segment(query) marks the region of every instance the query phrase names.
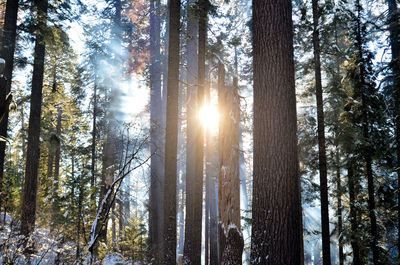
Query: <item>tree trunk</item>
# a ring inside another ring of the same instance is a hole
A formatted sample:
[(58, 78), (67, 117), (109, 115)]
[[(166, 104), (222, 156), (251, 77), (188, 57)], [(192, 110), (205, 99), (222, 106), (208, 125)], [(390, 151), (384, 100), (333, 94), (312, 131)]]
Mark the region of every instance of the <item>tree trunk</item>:
[[(372, 236), (371, 244), (373, 264), (379, 264), (378, 234), (377, 233), (377, 224), (375, 212), (375, 201), (374, 182), (372, 166), (372, 158), (373, 148), (367, 147), (363, 150), (365, 159), (367, 180), (368, 192), (368, 206), (369, 216), (371, 224), (371, 238)], [(369, 138), (369, 117), (367, 109), (368, 105), (365, 88), (366, 87), (364, 62), (362, 45), (363, 41), (361, 20), (361, 13), (362, 7), (359, 0), (356, 1), (357, 13), (357, 20), (356, 18), (357, 25), (356, 40), (358, 52), (358, 59), (360, 84), (361, 94), (362, 116), (362, 128), (363, 138), (368, 141)]]
[(356, 183), (353, 168), (352, 161), (349, 162), (348, 173), (348, 184), (349, 188), (350, 208), (350, 214), (349, 212), (352, 233), (351, 234), (351, 244), (353, 251), (353, 265), (360, 265), (361, 263), (360, 254), (360, 250), (358, 242), (358, 238), (357, 236), (358, 232), (357, 209), (355, 205), (357, 197), (356, 192)]
[(337, 208), (338, 224), (337, 222), (338, 230), (338, 238), (339, 258), (339, 265), (343, 265), (344, 263), (343, 239), (343, 234), (342, 236), (343, 231), (343, 227), (342, 208), (342, 199), (341, 201), (342, 191), (341, 179), (340, 168), (339, 164), (340, 162), (338, 146), (336, 146), (336, 181), (337, 185), (336, 189), (337, 189), (336, 193), (337, 199)]
[[(240, 114), (239, 99), (237, 91), (237, 81), (236, 76), (234, 82), (235, 87), (227, 87), (223, 84), (224, 68), (221, 62), (218, 64), (219, 76), (222, 78), (218, 93), (218, 101), (220, 117), (219, 132), (219, 169), (218, 200), (219, 216), (220, 242), (225, 242), (225, 244), (220, 243), (221, 249), (220, 255), (222, 255), (221, 264), (242, 264), (243, 238), (241, 234), (240, 215), (240, 183), (239, 160), (239, 128)], [(241, 241), (239, 242), (234, 242), (233, 239)], [(230, 230), (238, 230), (235, 232)]]
[(212, 169), (212, 173), (209, 179), (209, 231), (210, 239), (209, 243), (210, 247), (210, 255), (209, 253), (210, 261), (210, 265), (219, 265), (218, 242), (218, 216), (217, 211), (218, 207), (217, 202), (216, 184), (218, 176), (218, 155), (217, 136), (210, 136), (206, 146), (212, 151), (210, 154), (210, 161)]
[[(112, 18), (113, 25), (112, 30), (112, 37), (115, 44), (116, 45), (113, 50), (113, 58), (111, 62), (114, 64), (117, 70), (109, 78), (113, 81), (111, 85), (111, 92), (108, 112), (107, 117), (107, 122), (106, 141), (103, 150), (103, 161), (102, 182), (99, 202), (99, 206), (108, 190), (109, 190), (114, 179), (114, 175), (116, 168), (115, 162), (116, 158), (116, 151), (117, 137), (116, 132), (117, 128), (116, 115), (116, 107), (118, 99), (117, 96), (117, 84), (122, 76), (122, 56), (121, 52), (122, 50), (121, 39), (122, 35), (121, 22), (121, 15), (122, 5), (121, 0), (114, 0), (113, 5), (115, 12)], [(108, 219), (105, 219), (105, 224), (100, 234), (104, 242), (107, 242), (107, 227)], [(112, 203), (109, 198), (105, 205), (109, 205)]]
[(125, 204), (123, 200), (124, 199), (123, 196), (119, 196), (121, 197), (121, 200), (118, 201), (118, 240), (122, 240), (123, 233), (125, 225), (124, 216), (124, 204)]
[(162, 102), (160, 52), (160, 0), (151, 0), (150, 4), (150, 86), (151, 94), (150, 98), (151, 140), (151, 176), (150, 199), (150, 209), (149, 242), (154, 260), (156, 264), (160, 264), (162, 257), (161, 247), (162, 243), (163, 209), (163, 148), (161, 140), (163, 128), (162, 125)]
[(251, 258), (252, 264), (301, 264), (303, 259), (300, 181), (298, 170), (297, 141), (296, 132), (296, 103), (294, 73), (293, 46), (292, 8), (291, 1), (287, 0), (278, 2), (270, 0), (261, 1), (253, 0), (253, 18), (252, 22), (253, 36), (254, 101), (254, 166), (253, 193)]
[(196, 88), (198, 72), (198, 57), (197, 53), (198, 43), (198, 22), (195, 18), (195, 14), (190, 10), (194, 10), (190, 7), (194, 4), (194, 0), (188, 1), (188, 20), (187, 24), (188, 38), (186, 46), (187, 48), (187, 81), (188, 85), (187, 92), (187, 118), (186, 167), (186, 199), (185, 228), (184, 249), (183, 264), (192, 264), (193, 260), (194, 224), (194, 187), (196, 163), (196, 155), (197, 123), (196, 115), (197, 105), (197, 97)]
[(48, 0), (34, 0), (34, 8), (37, 12), (38, 20), (36, 27), (34, 57), (30, 110), (27, 153), (25, 176), (22, 199), (21, 224), (21, 234), (28, 237), (33, 230), (35, 225), (36, 205), (38, 169), (40, 153), (39, 145), (40, 143), (40, 132), (41, 110), (42, 96), (43, 80), (45, 53), (45, 47), (44, 40), (47, 18)]
[[(215, 156), (213, 155), (215, 147), (215, 143), (213, 141), (213, 135), (212, 128), (208, 127), (206, 129), (206, 139), (205, 162), (205, 173), (206, 177), (205, 186), (206, 191), (205, 196), (205, 265), (209, 265), (210, 256), (211, 248), (211, 237), (211, 204), (213, 203), (212, 192), (213, 187), (212, 186), (213, 180), (216, 176), (216, 169), (214, 163)], [(210, 90), (210, 79), (207, 83), (207, 88), (205, 94), (207, 103), (211, 105)]]
[(312, 0), (313, 20), (313, 42), (314, 60), (315, 82), (317, 109), (317, 118), (318, 146), (320, 182), (320, 192), (321, 214), (322, 242), (323, 264), (326, 265), (331, 265), (330, 240), (329, 217), (328, 185), (327, 182), (327, 168), (326, 153), (325, 132), (322, 85), (321, 76), (320, 48), (319, 27), (319, 14), (320, 12), (318, 4), (318, 0)]
[[(204, 126), (199, 120), (197, 123), (196, 148), (195, 155), (196, 159), (195, 170), (193, 210), (193, 241), (192, 265), (201, 265), (202, 231), (203, 197), (204, 161)], [(205, 60), (207, 32), (207, 26), (208, 0), (199, 0), (198, 3), (199, 7), (198, 20), (198, 76), (197, 109), (197, 113), (204, 104), (205, 100)]]
[(56, 225), (59, 212), (59, 205), (58, 207), (59, 201), (59, 171), (60, 167), (61, 151), (61, 129), (62, 113), (62, 109), (59, 105), (58, 109), (57, 116), (56, 135), (55, 140), (55, 151), (54, 172), (54, 176), (52, 197), (52, 224), (54, 228)]
[[(97, 130), (97, 67), (95, 66), (94, 80), (93, 95), (93, 113), (92, 130), (92, 134), (91, 155), (91, 183), (90, 181), (91, 187), (91, 199), (92, 203), (95, 203), (96, 197), (96, 157), (96, 148), (97, 140), (96, 142)], [(95, 62), (96, 66), (97, 62)]]
[(179, 218), (178, 223), (179, 221), (179, 232), (178, 251), (178, 256), (181, 260), (183, 258), (184, 238), (184, 233), (185, 229), (184, 218), (185, 198), (185, 177), (183, 176), (182, 175), (181, 182), (178, 194), (180, 197), (179, 212), (178, 214)]
[(177, 243), (176, 232), (176, 216), (177, 208), (176, 204), (177, 172), (177, 155), (178, 121), (179, 74), (179, 66), (180, 58), (179, 54), (180, 46), (180, 0), (169, 0), (169, 34), (168, 57), (167, 111), (166, 124), (165, 160), (165, 173), (164, 196), (164, 227), (163, 231), (164, 237), (164, 243), (163, 247), (164, 253), (164, 259), (163, 264), (176, 264), (176, 247)]
[(116, 251), (116, 219), (116, 213), (115, 204), (114, 202), (112, 208), (111, 213), (112, 231), (112, 240), (111, 245), (114, 252)]
[[(2, 88), (0, 92), (0, 108), (5, 110), (4, 116), (0, 124), (0, 135), (6, 137), (7, 137), (8, 119), (8, 107), (6, 103), (7, 95), (10, 93), (11, 89), (12, 74), (13, 70), (14, 56), (16, 37), (17, 21), (17, 17), (19, 4), (19, 0), (7, 0), (6, 7), (4, 22), (2, 47), (0, 55), (5, 61), (5, 67), (4, 72), (5, 84)], [(6, 142), (2, 141), (0, 143), (0, 193), (1, 195), (4, 172), (5, 151), (6, 147)], [(1, 203), (1, 197), (0, 199), (0, 205)]]
[[(82, 177), (80, 175), (79, 180), (79, 187), (78, 203), (77, 208), (78, 206), (77, 234), (77, 238), (76, 247), (77, 245), (76, 254), (76, 258), (80, 264), (81, 261), (81, 240), (82, 232), (84, 232), (82, 218), (83, 220), (82, 213), (83, 206), (84, 192), (84, 184), (82, 180)], [(71, 158), (71, 174), (73, 180), (75, 177), (75, 160), (74, 151), (72, 151)]]
[[(399, 26), (398, 21), (398, 11), (397, 4), (395, 0), (388, 0), (388, 6), (389, 8), (388, 17), (390, 24), (390, 40), (392, 56), (392, 60), (391, 65), (393, 73), (393, 98), (395, 107), (394, 112), (394, 119), (396, 131), (396, 145), (397, 165), (396, 163), (397, 171), (397, 183), (400, 183), (400, 86), (400, 63), (399, 59), (400, 55), (398, 35)], [(400, 250), (400, 185), (398, 185), (398, 198), (397, 207), (398, 221), (397, 226), (398, 234), (397, 245), (397, 249)], [(398, 251), (398, 259), (400, 259), (400, 251)]]

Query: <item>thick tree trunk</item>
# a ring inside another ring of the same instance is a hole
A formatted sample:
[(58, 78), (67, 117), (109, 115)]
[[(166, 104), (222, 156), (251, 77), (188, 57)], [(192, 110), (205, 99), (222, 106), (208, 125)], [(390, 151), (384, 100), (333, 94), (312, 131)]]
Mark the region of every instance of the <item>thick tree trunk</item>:
[[(398, 11), (397, 4), (396, 0), (388, 0), (388, 9), (389, 7), (388, 17), (390, 24), (390, 40), (392, 56), (392, 60), (391, 65), (393, 73), (393, 98), (395, 107), (394, 112), (394, 118), (396, 131), (396, 135), (395, 142), (396, 140), (397, 170), (397, 183), (400, 183), (400, 60), (399, 62), (400, 55), (398, 31), (399, 30), (398, 15)], [(398, 185), (398, 196), (397, 207), (398, 221), (397, 226), (398, 234), (397, 245), (397, 249), (400, 250), (400, 185)], [(400, 259), (400, 251), (398, 251), (398, 259)]]
[(350, 207), (350, 214), (349, 212), (352, 233), (351, 234), (351, 244), (353, 252), (353, 265), (360, 265), (361, 263), (360, 254), (360, 250), (358, 242), (358, 236), (357, 238), (358, 230), (357, 209), (355, 205), (357, 197), (356, 190), (356, 182), (353, 168), (352, 161), (349, 162), (348, 173), (348, 185), (349, 189)]
[(30, 110), (27, 153), (25, 176), (22, 199), (21, 224), (21, 234), (28, 237), (33, 230), (35, 225), (36, 205), (36, 201), (38, 182), (38, 169), (40, 153), (39, 145), (40, 143), (40, 126), (43, 80), (45, 53), (45, 47), (44, 40), (47, 17), (48, 1), (46, 0), (34, 0), (34, 9), (37, 10), (38, 22), (36, 29), (34, 56)]
[(151, 140), (151, 176), (150, 199), (149, 242), (154, 260), (156, 265), (161, 263), (162, 258), (161, 245), (162, 247), (163, 209), (163, 147), (161, 139), (163, 130), (162, 123), (162, 102), (161, 79), (161, 75), (160, 36), (160, 0), (151, 0), (150, 4), (150, 86), (151, 94), (150, 98)]
[(194, 217), (194, 187), (196, 163), (196, 155), (197, 123), (196, 115), (197, 105), (197, 90), (198, 64), (198, 57), (197, 53), (198, 41), (198, 22), (193, 14), (191, 6), (194, 4), (194, 0), (188, 1), (188, 20), (187, 24), (188, 38), (186, 46), (187, 48), (187, 83), (189, 84), (187, 90), (187, 118), (186, 167), (186, 200), (185, 227), (184, 250), (184, 254), (183, 258), (184, 264), (192, 264), (193, 255)]
[(331, 265), (330, 240), (329, 217), (328, 185), (327, 182), (327, 169), (325, 135), (324, 113), (323, 106), (323, 96), (321, 76), (320, 48), (319, 27), (319, 12), (318, 0), (312, 0), (313, 20), (313, 42), (314, 60), (315, 82), (317, 109), (317, 120), (318, 144), (320, 184), (321, 221), (322, 235), (322, 242), (323, 264), (326, 265)]
[[(5, 16), (4, 21), (4, 25), (2, 47), (0, 54), (0, 57), (4, 59), (5, 61), (4, 77), (6, 81), (4, 88), (0, 92), (0, 109), (4, 109), (5, 111), (3, 118), (0, 123), (0, 135), (6, 137), (7, 137), (8, 119), (8, 107), (6, 102), (7, 96), (10, 93), (11, 89), (12, 74), (13, 70), (14, 56), (16, 37), (17, 21), (17, 17), (19, 4), (19, 0), (7, 0)], [(0, 143), (0, 195), (1, 195), (4, 172), (5, 151), (6, 147), (6, 142), (2, 141)], [(0, 202), (1, 204), (1, 197)]]
[(292, 8), (290, 0), (280, 1), (267, 0), (263, 1), (253, 0), (253, 18), (252, 22), (253, 36), (254, 100), (254, 166), (253, 193), (251, 258), (252, 264), (301, 264), (303, 259), (300, 181), (298, 169), (296, 126), (296, 103), (294, 73), (293, 46)]
[[(241, 234), (240, 215), (240, 183), (239, 160), (239, 126), (240, 116), (239, 99), (237, 91), (237, 78), (234, 82), (235, 87), (226, 87), (223, 83), (222, 78), (218, 93), (218, 100), (220, 117), (219, 132), (219, 170), (218, 199), (220, 236), (221, 256), (221, 264), (236, 264), (240, 265), (242, 263), (243, 239)], [(219, 76), (224, 77), (224, 69), (222, 63), (218, 64)], [(239, 240), (241, 242), (234, 242), (233, 239)], [(238, 230), (235, 232), (230, 230)]]
[(165, 160), (165, 173), (164, 196), (164, 230), (163, 228), (164, 239), (163, 243), (164, 257), (163, 264), (176, 264), (176, 247), (177, 243), (176, 232), (176, 214), (177, 210), (176, 201), (177, 175), (177, 155), (178, 121), (179, 74), (179, 67), (180, 57), (179, 53), (180, 47), (180, 0), (169, 0), (169, 34), (168, 57), (167, 111), (166, 124)]

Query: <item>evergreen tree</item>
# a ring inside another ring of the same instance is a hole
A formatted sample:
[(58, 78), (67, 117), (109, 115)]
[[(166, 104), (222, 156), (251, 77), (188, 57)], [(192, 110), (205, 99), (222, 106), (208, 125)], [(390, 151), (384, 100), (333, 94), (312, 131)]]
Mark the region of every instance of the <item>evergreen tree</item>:
[(253, 17), (252, 21), (254, 78), (254, 172), (253, 195), (251, 264), (300, 264), (302, 259), (302, 251), (300, 185), (298, 170), (296, 131), (296, 110), (294, 81), (293, 41), (291, 10), (292, 6), (290, 1), (277, 3), (272, 1), (253, 1)]

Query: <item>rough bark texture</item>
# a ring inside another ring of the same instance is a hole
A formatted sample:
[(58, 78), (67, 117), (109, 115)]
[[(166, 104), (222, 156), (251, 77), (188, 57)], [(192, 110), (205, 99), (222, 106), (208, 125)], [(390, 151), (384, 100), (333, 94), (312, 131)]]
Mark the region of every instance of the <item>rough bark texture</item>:
[(34, 57), (33, 74), (32, 78), (31, 97), (28, 136), (28, 142), (25, 175), (22, 200), (21, 225), (21, 235), (28, 236), (33, 231), (35, 223), (36, 205), (38, 174), (38, 169), (40, 152), (39, 148), (40, 138), (40, 123), (43, 81), (45, 50), (44, 38), (47, 16), (48, 0), (36, 0), (34, 3), (34, 9), (37, 10), (38, 22), (36, 26)]
[(240, 230), (240, 189), (239, 166), (239, 122), (240, 118), (239, 113), (239, 98), (236, 90), (232, 87), (228, 87), (222, 86), (223, 89), (218, 91), (219, 111), (220, 115), (219, 136), (219, 186), (218, 193), (219, 205), (218, 203), (220, 223), (224, 225), (226, 229), (231, 224), (235, 224)]
[(164, 253), (164, 257), (163, 264), (176, 264), (176, 247), (177, 243), (176, 232), (176, 217), (177, 207), (176, 203), (177, 175), (177, 155), (178, 121), (179, 74), (179, 66), (180, 58), (179, 54), (180, 46), (180, 0), (169, 0), (169, 35), (168, 58), (167, 110), (166, 123), (165, 161), (165, 173), (164, 196), (164, 227), (163, 231), (164, 237), (164, 243), (163, 247)]
[(154, 260), (156, 264), (162, 260), (162, 250), (163, 208), (163, 155), (162, 134), (163, 130), (162, 123), (162, 93), (161, 89), (160, 40), (160, 0), (151, 0), (150, 4), (150, 85), (151, 92), (150, 101), (151, 137), (151, 178), (150, 197), (149, 242)]
[(319, 27), (319, 12), (318, 0), (312, 0), (313, 20), (313, 42), (314, 60), (315, 82), (317, 109), (317, 121), (318, 143), (320, 186), (321, 219), (322, 237), (322, 242), (323, 264), (326, 265), (331, 265), (330, 242), (329, 215), (328, 189), (327, 180), (327, 169), (325, 135), (324, 113), (323, 106), (323, 96), (321, 76), (320, 48)]
[[(3, 118), (0, 123), (0, 135), (6, 137), (7, 137), (8, 119), (8, 115), (7, 96), (11, 90), (11, 84), (13, 68), (15, 46), (17, 23), (17, 17), (19, 2), (18, 0), (8, 0), (6, 4), (6, 9), (4, 21), (4, 28), (2, 44), (2, 48), (0, 52), (0, 57), (5, 60), (4, 79), (5, 84), (1, 86), (0, 95), (0, 108), (5, 110)], [(2, 141), (0, 143), (0, 195), (2, 190), (2, 184), (3, 180), (6, 142)]]
[[(399, 58), (400, 54), (399, 45), (398, 35), (399, 25), (397, 20), (398, 18), (398, 13), (397, 4), (395, 0), (388, 0), (388, 9), (389, 7), (388, 17), (390, 24), (389, 31), (390, 29), (390, 40), (392, 56), (392, 60), (391, 65), (394, 77), (393, 82), (393, 91), (395, 107), (394, 113), (394, 117), (396, 132), (396, 139), (395, 137), (396, 144), (397, 166), (397, 183), (400, 183), (400, 65)], [(397, 245), (397, 249), (400, 249), (400, 185), (398, 185), (398, 198), (397, 207), (398, 221), (397, 226), (398, 234)], [(400, 251), (398, 251), (398, 259), (400, 259)]]
[(252, 222), (251, 264), (289, 264), (297, 265), (302, 263), (302, 231), (300, 181), (298, 170), (297, 144), (296, 129), (296, 106), (293, 52), (292, 6), (290, 0), (278, 1), (269, 0), (261, 1), (253, 0), (253, 18), (252, 22), (253, 36), (254, 101), (254, 164)]
[[(220, 117), (219, 130), (219, 173), (218, 196), (219, 220), (219, 226), (221, 230), (220, 235), (226, 243), (224, 246), (220, 244), (222, 257), (221, 264), (231, 264), (225, 259), (229, 256), (224, 255), (227, 249), (231, 256), (228, 260), (237, 264), (241, 264), (241, 259), (242, 253), (232, 253), (235, 251), (241, 251), (244, 249), (235, 247), (240, 243), (227, 240), (230, 232), (229, 227), (233, 225), (238, 231), (239, 236), (232, 237), (232, 239), (239, 238), (243, 241), (240, 231), (240, 185), (239, 162), (239, 126), (240, 116), (239, 99), (237, 91), (237, 87), (226, 87), (222, 79), (219, 87), (218, 96), (218, 101)], [(219, 63), (218, 68), (219, 76), (223, 77), (225, 71), (223, 65)], [(234, 257), (240, 257), (240, 259), (234, 261)]]
[(241, 233), (236, 227), (231, 227), (225, 236), (226, 238), (226, 242), (225, 247), (222, 254), (221, 265), (241, 265), (242, 263), (242, 254), (244, 246), (244, 244), (243, 237)]
[(187, 48), (187, 83), (189, 84), (187, 89), (187, 140), (186, 144), (187, 148), (186, 155), (186, 202), (185, 225), (184, 251), (183, 262), (185, 264), (192, 264), (193, 243), (194, 215), (194, 187), (196, 163), (197, 116), (196, 112), (197, 108), (197, 93), (198, 61), (198, 56), (197, 52), (198, 46), (198, 22), (193, 14), (191, 6), (194, 4), (194, 0), (188, 1), (188, 22), (187, 24), (188, 38), (186, 46)]

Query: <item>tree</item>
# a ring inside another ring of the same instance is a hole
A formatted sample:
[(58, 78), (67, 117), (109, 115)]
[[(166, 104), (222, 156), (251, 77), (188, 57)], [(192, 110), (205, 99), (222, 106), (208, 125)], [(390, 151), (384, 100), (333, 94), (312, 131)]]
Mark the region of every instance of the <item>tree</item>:
[(188, 1), (187, 12), (188, 14), (187, 29), (188, 34), (186, 48), (187, 46), (187, 81), (188, 85), (187, 92), (187, 117), (186, 166), (186, 204), (185, 227), (184, 249), (183, 264), (192, 264), (194, 241), (194, 198), (195, 190), (194, 183), (196, 178), (195, 175), (196, 163), (198, 163), (196, 159), (196, 142), (198, 132), (197, 127), (197, 116), (196, 112), (197, 108), (197, 90), (198, 62), (198, 57), (197, 53), (198, 47), (198, 21), (196, 18), (194, 10), (194, 0)]
[(224, 81), (225, 70), (221, 62), (218, 64), (219, 78), (218, 102), (220, 115), (219, 134), (219, 172), (218, 195), (220, 248), (221, 264), (241, 264), (243, 245), (243, 239), (240, 231), (240, 187), (239, 164), (239, 127), (240, 117), (239, 98), (236, 83), (234, 87), (225, 86)]
[(36, 13), (37, 19), (35, 38), (34, 60), (32, 80), (29, 123), (27, 152), (26, 165), (23, 193), (21, 219), (21, 226), (20, 230), (22, 235), (26, 237), (33, 231), (35, 225), (36, 205), (37, 185), (39, 158), (40, 153), (39, 146), (41, 111), (42, 96), (45, 50), (44, 36), (46, 29), (48, 2), (47, 0), (35, 0), (33, 8)]
[(164, 207), (164, 226), (163, 233), (164, 237), (163, 244), (164, 257), (163, 264), (176, 264), (176, 246), (177, 242), (176, 235), (176, 217), (177, 207), (176, 203), (177, 175), (177, 155), (178, 121), (179, 76), (179, 64), (180, 58), (179, 54), (180, 46), (180, 8), (181, 4), (180, 0), (169, 0), (169, 34), (168, 57), (167, 103), (165, 157)]
[(327, 176), (327, 160), (326, 155), (325, 132), (323, 97), (321, 75), (320, 49), (319, 28), (319, 14), (320, 12), (318, 4), (318, 0), (312, 0), (313, 18), (313, 37), (314, 59), (315, 83), (317, 107), (318, 131), (318, 139), (320, 184), (321, 217), (322, 234), (323, 262), (324, 265), (331, 265), (330, 242), (329, 215), (329, 210)]
[[(14, 62), (14, 55), (16, 39), (17, 21), (17, 17), (19, 5), (19, 0), (8, 0), (6, 4), (6, 11), (4, 21), (2, 48), (0, 51), (0, 57), (4, 59), (6, 64), (4, 71), (4, 76), (6, 80), (5, 86), (4, 90), (0, 91), (0, 110), (5, 110), (4, 116), (0, 122), (0, 135), (6, 137), (7, 137), (8, 119), (8, 110), (7, 97), (11, 90), (11, 85)], [(6, 142), (1, 140), (0, 145), (0, 193), (2, 190), (2, 185), (4, 173), (4, 166), (5, 156)], [(0, 200), (0, 206), (2, 201), (1, 195)]]
[[(391, 65), (393, 73), (393, 99), (395, 103), (394, 112), (394, 118), (396, 135), (395, 142), (396, 140), (397, 170), (397, 182), (400, 183), (400, 90), (399, 86), (400, 82), (400, 65), (399, 58), (400, 60), (399, 38), (398, 34), (399, 26), (397, 22), (398, 17), (398, 13), (397, 2), (394, 0), (388, 0), (388, 6), (389, 10), (388, 15), (388, 19), (390, 23), (389, 29), (390, 31), (390, 43), (391, 47), (392, 57)], [(397, 190), (398, 197), (397, 208), (398, 228), (397, 226), (398, 232), (397, 249), (400, 250), (400, 185), (398, 185), (398, 192)], [(398, 258), (400, 259), (400, 252), (399, 250)]]
[[(193, 232), (193, 245), (192, 260), (190, 264), (195, 265), (201, 265), (201, 253), (202, 231), (202, 215), (204, 168), (203, 164), (204, 162), (204, 140), (205, 134), (204, 125), (199, 121), (197, 125), (195, 159), (196, 157), (194, 189), (193, 210), (193, 223), (194, 227)], [(207, 17), (210, 5), (209, 0), (198, 0), (197, 4), (198, 6), (198, 65), (197, 69), (198, 73), (197, 86), (197, 113), (199, 113), (200, 108), (204, 106), (205, 102), (205, 97), (206, 53), (207, 31)]]
[(298, 171), (296, 125), (296, 105), (294, 75), (292, 16), (292, 8), (291, 1), (255, 1), (252, 7), (253, 11), (252, 28), (254, 87), (254, 165), (252, 221), (251, 264), (301, 264), (302, 258), (302, 232), (300, 186), (300, 181)]
[(150, 77), (150, 86), (151, 94), (150, 98), (151, 142), (151, 151), (152, 155), (151, 160), (151, 172), (150, 203), (150, 215), (149, 238), (149, 242), (152, 252), (152, 257), (154, 257), (156, 263), (161, 261), (162, 257), (161, 250), (162, 243), (163, 209), (163, 161), (162, 157), (163, 153), (162, 142), (162, 133), (163, 129), (161, 124), (163, 112), (162, 111), (161, 70), (160, 39), (160, 28), (161, 24), (160, 13), (161, 6), (159, 0), (152, 0), (150, 3), (150, 67), (149, 71)]

